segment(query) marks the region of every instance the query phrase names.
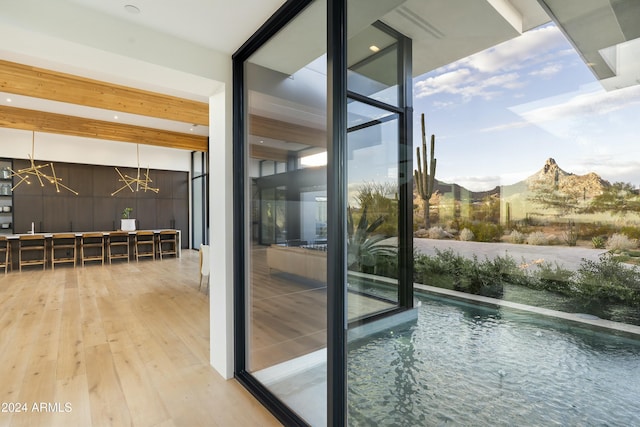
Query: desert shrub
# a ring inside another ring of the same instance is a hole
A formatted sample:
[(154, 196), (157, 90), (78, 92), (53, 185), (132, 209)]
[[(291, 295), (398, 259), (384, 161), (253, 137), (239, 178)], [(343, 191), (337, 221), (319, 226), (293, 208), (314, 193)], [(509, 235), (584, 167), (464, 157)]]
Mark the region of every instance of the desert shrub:
[(527, 238), (526, 242), (531, 245), (548, 245), (549, 243), (549, 239), (545, 233), (540, 231), (536, 231), (529, 234)]
[(635, 305), (640, 305), (640, 272), (636, 267), (622, 264), (619, 260), (615, 259), (611, 254), (603, 254), (598, 261), (594, 261), (583, 259), (579, 268), (576, 273), (577, 277), (575, 287), (575, 292), (584, 299), (600, 302), (620, 302)]
[(600, 236), (593, 236), (591, 240), (593, 248), (598, 249), (603, 249), (605, 248), (606, 240), (604, 237)]
[(614, 230), (611, 224), (593, 223), (582, 223), (580, 233), (583, 238), (588, 239), (595, 237), (600, 237), (610, 235)]
[(510, 256), (498, 256), (493, 259), (478, 260), (476, 256), (471, 259), (462, 256), (450, 249), (443, 251), (436, 250), (436, 255), (414, 255), (414, 281), (434, 286), (475, 294), (502, 298), (505, 283), (558, 293), (590, 303), (620, 303), (632, 306), (640, 306), (640, 270), (636, 267), (623, 264), (611, 254), (605, 254), (597, 261), (583, 259), (577, 271), (567, 270), (557, 263), (535, 262), (537, 268), (533, 271), (523, 268)]
[(610, 251), (622, 251), (630, 249), (637, 247), (637, 241), (630, 238), (624, 234), (619, 233), (615, 233), (607, 239), (605, 247)]
[(451, 236), (450, 235), (450, 234), (445, 231), (441, 226), (433, 226), (427, 230), (427, 234), (428, 238), (435, 239), (443, 239)]
[(435, 256), (421, 255), (414, 256), (414, 281), (428, 285), (449, 289), (453, 289), (454, 283), (457, 279), (459, 272), (463, 270), (463, 265), (469, 262), (469, 260), (454, 252), (450, 249), (444, 251), (436, 250)]
[(573, 281), (574, 273), (570, 270), (564, 268), (557, 262), (551, 263), (547, 262), (536, 264), (536, 269), (532, 275), (532, 279), (529, 283), (530, 287), (552, 291), (567, 295), (571, 294), (573, 287)]
[(514, 243), (521, 244), (525, 242), (527, 237), (525, 234), (517, 230), (512, 230), (508, 238), (511, 243)]
[(473, 241), (475, 236), (474, 237), (474, 233), (470, 230), (471, 229), (466, 228), (462, 229), (459, 236), (461, 241)]
[(566, 230), (562, 234), (561, 238), (564, 243), (569, 246), (576, 246), (578, 238), (579, 230), (573, 221), (570, 221), (567, 225)]
[(435, 256), (421, 255), (415, 258), (414, 269), (416, 280), (427, 285), (441, 287), (484, 296), (501, 297), (503, 293), (503, 285), (510, 281), (506, 278), (513, 274), (521, 274), (512, 258), (508, 257), (497, 257), (492, 260), (478, 261), (476, 257), (468, 259), (448, 249), (444, 251), (436, 250)]
[(476, 240), (482, 242), (499, 242), (503, 234), (503, 230), (501, 226), (497, 224), (483, 222), (479, 224), (477, 230), (472, 230), (476, 236)]
[(510, 257), (497, 257), (492, 260), (486, 259), (480, 263), (474, 254), (473, 260), (465, 264), (454, 285), (454, 289), (460, 291), (473, 294), (497, 298), (502, 298), (504, 291), (504, 284), (508, 282), (509, 273), (518, 270), (514, 262), (510, 265), (509, 260), (513, 261)]
[(473, 232), (476, 241), (481, 242), (499, 242), (501, 237), (503, 233), (503, 229), (500, 225), (492, 223), (486, 222), (472, 222), (466, 221), (460, 225), (461, 227), (466, 228)]
[(393, 256), (381, 255), (376, 257), (376, 262), (374, 271), (376, 275), (393, 278), (398, 278), (398, 256)]
[(619, 233), (623, 234), (630, 238), (630, 239), (634, 239), (636, 240), (640, 239), (640, 228), (633, 226), (624, 226), (619, 229)]

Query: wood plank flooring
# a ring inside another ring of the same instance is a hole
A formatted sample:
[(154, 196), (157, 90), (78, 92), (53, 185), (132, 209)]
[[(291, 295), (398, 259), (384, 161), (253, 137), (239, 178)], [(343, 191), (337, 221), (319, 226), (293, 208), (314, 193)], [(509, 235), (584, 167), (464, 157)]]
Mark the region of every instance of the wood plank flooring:
[(0, 404), (0, 427), (11, 426), (273, 426), (281, 425), (235, 380), (226, 381), (209, 366), (209, 303), (207, 297), (199, 292), (198, 252), (185, 249), (182, 258), (159, 261), (120, 262), (111, 266), (89, 265), (85, 267), (59, 266), (54, 271), (32, 268), (0, 276)]
[[(327, 332), (326, 327), (327, 305), (327, 284), (321, 282), (280, 272), (267, 266), (265, 246), (253, 246), (251, 254), (251, 284), (249, 292), (250, 310), (249, 356), (248, 371), (253, 372), (326, 348)], [(368, 314), (380, 312), (395, 307), (390, 303), (349, 292), (348, 297), (348, 318), (352, 319)]]

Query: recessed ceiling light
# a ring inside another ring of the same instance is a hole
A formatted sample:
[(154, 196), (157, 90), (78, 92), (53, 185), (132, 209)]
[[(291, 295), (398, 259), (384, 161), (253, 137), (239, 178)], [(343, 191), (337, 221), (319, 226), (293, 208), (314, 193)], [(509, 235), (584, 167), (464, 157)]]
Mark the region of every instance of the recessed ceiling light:
[(371, 45), (369, 48), (372, 52), (376, 53), (380, 51), (380, 48), (379, 47), (375, 45)]
[(114, 119), (116, 119), (117, 121), (118, 117), (117, 115), (116, 115), (114, 115)]
[(8, 102), (12, 102), (12, 99), (10, 98), (6, 98), (7, 103)]
[(124, 6), (125, 10), (133, 14), (138, 14), (140, 13), (140, 9), (134, 5), (128, 4)]

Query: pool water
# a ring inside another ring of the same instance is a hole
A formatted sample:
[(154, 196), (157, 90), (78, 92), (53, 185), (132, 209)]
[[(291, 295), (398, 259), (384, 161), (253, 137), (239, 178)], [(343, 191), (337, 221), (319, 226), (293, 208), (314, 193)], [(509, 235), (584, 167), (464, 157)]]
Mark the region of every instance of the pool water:
[(640, 340), (627, 336), (611, 334), (572, 323), (511, 309), (484, 307), (432, 296), (418, 296), (422, 302), (417, 323), (399, 330), (388, 331), (351, 346), (348, 356), (349, 426), (435, 426), (446, 425), (481, 426), (640, 426)]

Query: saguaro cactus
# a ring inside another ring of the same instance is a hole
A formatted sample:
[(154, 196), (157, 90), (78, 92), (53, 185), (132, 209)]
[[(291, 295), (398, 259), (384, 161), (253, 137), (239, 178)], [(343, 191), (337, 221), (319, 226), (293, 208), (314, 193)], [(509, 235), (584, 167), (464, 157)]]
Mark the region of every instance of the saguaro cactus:
[(423, 201), (423, 205), (426, 229), (430, 229), (430, 217), (429, 213), (430, 205), (430, 199), (434, 190), (436, 164), (436, 160), (434, 156), (435, 140), (435, 135), (431, 134), (430, 147), (430, 159), (427, 165), (427, 156), (428, 156), (426, 144), (425, 117), (424, 112), (421, 116), (422, 140), (422, 155), (421, 157), (420, 147), (416, 147), (417, 157), (417, 168), (414, 172), (414, 177), (418, 193)]

